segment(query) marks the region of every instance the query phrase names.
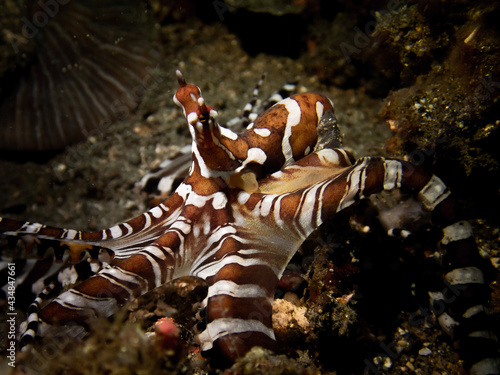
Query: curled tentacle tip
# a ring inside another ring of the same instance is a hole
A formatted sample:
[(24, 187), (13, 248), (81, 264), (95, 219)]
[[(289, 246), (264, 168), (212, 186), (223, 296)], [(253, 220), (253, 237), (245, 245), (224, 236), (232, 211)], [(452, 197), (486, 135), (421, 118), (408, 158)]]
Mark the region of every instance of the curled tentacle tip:
[(182, 73), (178, 68), (176, 71), (176, 75), (179, 86), (180, 87), (185, 87), (186, 85), (186, 81)]

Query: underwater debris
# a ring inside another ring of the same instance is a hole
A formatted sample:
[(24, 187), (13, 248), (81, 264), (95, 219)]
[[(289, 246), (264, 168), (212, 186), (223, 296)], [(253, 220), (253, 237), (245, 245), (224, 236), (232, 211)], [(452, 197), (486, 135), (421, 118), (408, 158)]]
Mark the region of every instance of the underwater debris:
[[(469, 190), (474, 186), (482, 186), (483, 194), (474, 199), (498, 198), (498, 183), (491, 180), (491, 174), (500, 171), (498, 143), (500, 139), (500, 71), (498, 63), (500, 56), (498, 19), (500, 12), (498, 4), (451, 2), (442, 3), (436, 8), (424, 6), (423, 1), (411, 6), (403, 6), (393, 13), (381, 15), (377, 20), (372, 46), (366, 49), (366, 57), (375, 56), (373, 63), (394, 85), (394, 91), (387, 96), (380, 114), (389, 124), (394, 135), (386, 142), (387, 152), (392, 156), (403, 157), (412, 162), (432, 169), (448, 181)], [(474, 204), (477, 208), (486, 206), (482, 202)], [(431, 22), (437, 18), (440, 22)]]
[[(159, 54), (153, 42), (155, 38), (154, 24), (149, 18), (143, 6), (133, 1), (120, 2), (110, 1), (81, 0), (69, 2), (27, 2), (26, 11), (11, 12), (17, 24), (4, 31), (3, 49), (13, 49), (17, 58), (10, 58), (0, 70), (3, 74), (0, 101), (1, 130), (0, 149), (21, 150), (50, 150), (59, 149), (99, 133), (110, 124), (127, 116), (138, 105), (146, 88), (152, 81), (151, 70), (158, 64)], [(16, 14), (23, 16), (15, 19)]]

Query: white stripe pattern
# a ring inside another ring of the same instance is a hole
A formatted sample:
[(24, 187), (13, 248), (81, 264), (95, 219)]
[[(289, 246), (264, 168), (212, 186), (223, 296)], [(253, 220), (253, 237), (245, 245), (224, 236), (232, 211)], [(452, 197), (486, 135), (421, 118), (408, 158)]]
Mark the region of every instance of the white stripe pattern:
[(250, 332), (259, 332), (264, 334), (273, 340), (275, 340), (274, 331), (270, 328), (266, 327), (262, 322), (256, 320), (252, 320), (233, 318), (220, 318), (206, 325), (207, 327), (198, 337), (202, 351), (212, 350), (213, 342), (225, 336), (230, 334)]

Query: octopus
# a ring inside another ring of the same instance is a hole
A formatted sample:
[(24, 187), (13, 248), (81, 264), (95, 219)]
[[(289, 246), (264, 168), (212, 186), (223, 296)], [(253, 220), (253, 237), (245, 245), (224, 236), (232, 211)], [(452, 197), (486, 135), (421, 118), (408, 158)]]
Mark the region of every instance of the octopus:
[[(276, 340), (272, 325), (272, 305), (276, 288), (289, 262), (305, 240), (324, 222), (350, 206), (383, 191), (399, 190), (413, 196), (442, 233), (439, 245), (443, 254), (443, 288), (429, 293), (432, 305), (443, 307), (435, 310), (440, 326), (459, 343), (465, 368), (473, 374), (498, 374), (499, 370), (495, 335), (486, 323), (487, 289), (471, 224), (459, 218), (457, 206), (449, 189), (440, 178), (409, 162), (381, 157), (364, 157), (357, 160), (334, 139), (325, 142), (322, 135), (335, 133), (334, 106), (330, 98), (314, 93), (297, 94), (280, 101), (249, 123), (245, 130), (239, 133), (218, 124), (216, 111), (207, 104), (198, 87), (187, 83), (181, 72), (176, 72), (179, 88), (172, 99), (183, 110), (192, 138), (190, 161), (186, 177), (168, 197), (143, 214), (113, 227), (93, 232), (88, 232), (0, 218), (0, 234), (20, 240), (29, 248), (37, 247), (40, 256), (50, 246), (57, 259), (67, 258), (73, 263), (88, 263), (91, 271), (86, 279), (54, 296), (50, 295), (64, 268), (46, 266), (43, 284), (30, 308), (20, 344), (26, 351), (36, 337), (49, 335), (62, 327), (86, 327), (97, 315), (112, 316), (127, 302), (180, 277), (191, 276), (204, 280), (209, 287), (200, 311), (197, 338), (203, 357), (208, 358), (212, 366), (222, 368), (229, 366), (256, 346), (276, 350)], [(398, 221), (387, 221), (387, 231), (393, 235), (410, 236), (408, 229), (395, 227)], [(472, 345), (479, 349), (469, 356)]]

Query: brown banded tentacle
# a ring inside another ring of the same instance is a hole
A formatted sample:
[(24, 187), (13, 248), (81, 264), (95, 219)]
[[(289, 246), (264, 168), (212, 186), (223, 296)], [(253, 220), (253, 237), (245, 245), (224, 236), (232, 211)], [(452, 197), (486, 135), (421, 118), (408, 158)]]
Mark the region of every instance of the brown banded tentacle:
[(426, 210), (432, 211), (433, 222), (441, 226), (443, 233), (440, 245), (446, 252), (443, 260), (445, 271), (443, 291), (430, 293), (433, 311), (437, 312), (437, 319), (445, 331), (458, 341), (461, 348), (461, 356), (465, 363), (466, 368), (476, 369), (477, 374), (484, 369), (496, 371), (498, 364), (498, 354), (496, 350), (497, 337), (491, 328), (491, 322), (487, 317), (485, 306), (489, 295), (482, 270), (484, 263), (479, 254), (470, 223), (460, 220), (457, 207), (446, 185), (437, 177), (416, 166), (403, 161), (380, 158), (362, 158), (348, 173), (347, 178), (338, 180), (337, 185), (345, 184), (344, 190), (334, 185), (325, 189), (325, 202), (335, 202), (336, 198), (327, 196), (337, 194), (339, 190), (344, 192), (337, 206), (325, 205), (326, 211), (343, 209), (363, 198), (381, 191), (397, 188), (412, 192), (417, 196)]
[(275, 350), (276, 345), (271, 319), (274, 291), (279, 279), (272, 268), (262, 264), (249, 265), (233, 263), (227, 263), (215, 275), (207, 278), (209, 288), (206, 300), (205, 321), (205, 328), (198, 336), (203, 355), (210, 358), (212, 363), (216, 365), (222, 365), (230, 363), (247, 353), (255, 345)]
[(47, 300), (48, 296), (55, 286), (54, 281), (44, 288), (30, 305), (27, 312), (26, 324), (21, 335), (20, 342), (20, 346), (21, 350), (32, 342), (36, 336), (38, 331), (39, 323), (39, 313), (42, 303)]
[[(233, 123), (237, 122), (240, 123), (240, 126), (245, 127), (253, 121), (258, 114), (259, 113), (252, 113), (252, 111), (255, 107), (258, 101), (258, 97), (259, 91), (261, 86), (264, 81), (267, 74), (263, 73), (261, 77), (257, 83), (253, 91), (251, 100), (247, 103), (243, 109), (241, 116), (238, 117), (237, 120), (233, 119)], [(232, 129), (233, 125), (228, 122), (227, 126)], [(284, 98), (281, 96), (280, 100)]]
[(63, 293), (41, 309), (38, 315), (41, 323), (46, 324), (57, 324), (61, 325), (72, 324), (87, 326), (89, 320), (100, 314), (108, 317), (114, 314), (119, 306), (173, 279), (178, 251), (181, 242), (180, 235), (175, 229), (171, 229), (153, 243), (143, 248), (139, 252), (124, 259), (118, 258), (113, 259), (110, 265), (95, 275)]
[(37, 223), (25, 222), (3, 218), (0, 217), (0, 234), (18, 237), (24, 242), (27, 248), (32, 248), (36, 243), (37, 249), (37, 255), (41, 257), (45, 256), (45, 250), (49, 247), (54, 248), (54, 256), (58, 261), (62, 260), (65, 250), (69, 250), (70, 258), (74, 263), (78, 263), (84, 258), (83, 253), (88, 253), (95, 262), (101, 249), (118, 258), (126, 258), (164, 232), (163, 225), (168, 225), (175, 221), (184, 202), (182, 197), (174, 193), (167, 201), (163, 202), (141, 215), (107, 229), (91, 232), (55, 227)]
[(460, 357), (464, 362), (464, 367), (473, 374), (489, 374), (500, 373), (500, 362), (498, 350), (498, 339), (493, 328), (494, 324), (491, 318), (487, 313), (487, 302), (490, 297), (490, 291), (488, 287), (482, 270), (486, 269), (487, 263), (480, 256), (475, 239), (472, 226), (468, 221), (460, 220), (460, 213), (457, 203), (452, 196), (446, 194), (447, 188), (437, 177), (432, 176), (427, 185), (421, 190), (420, 195), (424, 195), (424, 202), (432, 202), (433, 213), (432, 220), (442, 228), (443, 236), (440, 241), (440, 247), (445, 251), (442, 261), (444, 276), (444, 287), (440, 290), (429, 293), (432, 309), (440, 325), (458, 344)]
[(460, 356), (464, 363), (464, 367), (474, 373), (479, 373), (486, 368), (485, 374), (490, 372), (499, 367), (498, 338), (495, 332), (493, 320), (487, 313), (487, 303), (490, 297), (490, 293), (483, 270), (487, 265), (486, 261), (482, 259), (479, 253), (471, 224), (467, 221), (458, 220), (459, 216), (457, 204), (450, 196), (438, 204), (434, 210), (433, 221), (439, 224), (443, 229), (443, 236), (440, 242), (440, 246), (445, 252), (442, 261), (444, 276), (444, 289), (429, 293), (433, 311), (441, 327), (458, 343)]

